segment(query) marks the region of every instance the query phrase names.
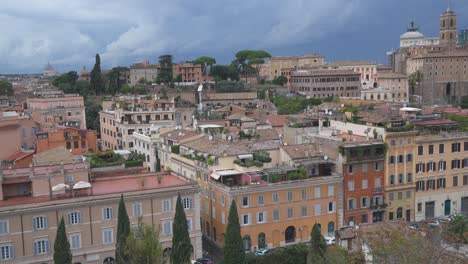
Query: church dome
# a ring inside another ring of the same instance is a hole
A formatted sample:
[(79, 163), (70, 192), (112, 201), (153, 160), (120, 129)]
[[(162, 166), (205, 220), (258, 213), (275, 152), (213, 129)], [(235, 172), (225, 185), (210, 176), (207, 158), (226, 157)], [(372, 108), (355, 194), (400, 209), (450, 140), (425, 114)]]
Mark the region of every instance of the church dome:
[(424, 38), (424, 35), (418, 31), (410, 31), (405, 33), (400, 36), (400, 39), (417, 39)]

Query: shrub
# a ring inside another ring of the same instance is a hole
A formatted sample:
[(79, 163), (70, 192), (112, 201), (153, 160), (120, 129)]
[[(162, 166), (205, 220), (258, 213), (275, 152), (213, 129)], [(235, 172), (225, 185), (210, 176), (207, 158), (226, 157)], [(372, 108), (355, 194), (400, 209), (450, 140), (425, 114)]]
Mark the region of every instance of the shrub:
[(131, 167), (139, 167), (143, 165), (143, 160), (127, 160), (126, 162), (125, 160), (125, 164), (124, 162), (126, 168)]
[(180, 145), (172, 145), (171, 148), (171, 152), (175, 154), (179, 154), (180, 152)]

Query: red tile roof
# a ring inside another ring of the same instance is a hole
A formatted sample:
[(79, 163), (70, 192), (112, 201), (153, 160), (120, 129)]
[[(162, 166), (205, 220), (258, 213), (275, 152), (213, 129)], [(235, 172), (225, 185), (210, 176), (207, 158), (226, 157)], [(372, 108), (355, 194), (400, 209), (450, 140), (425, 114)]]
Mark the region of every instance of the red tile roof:
[(8, 162), (13, 162), (17, 160), (19, 160), (30, 155), (32, 155), (35, 153), (31, 152), (24, 152), (20, 151), (13, 154), (4, 160)]
[(267, 121), (274, 127), (281, 127), (285, 125), (289, 116), (287, 115), (270, 115), (267, 117)]

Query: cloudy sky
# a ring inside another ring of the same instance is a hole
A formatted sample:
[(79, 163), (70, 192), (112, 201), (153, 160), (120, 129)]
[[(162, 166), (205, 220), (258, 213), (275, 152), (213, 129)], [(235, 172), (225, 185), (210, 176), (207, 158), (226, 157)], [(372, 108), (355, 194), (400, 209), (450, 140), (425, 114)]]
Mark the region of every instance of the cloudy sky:
[[(414, 19), (426, 36), (436, 36), (438, 32), (438, 20), (440, 13), (446, 9), (448, 0), (245, 0), (99, 0), (17, 0), (2, 2), (0, 8), (0, 25), (2, 32), (0, 39), (0, 73), (40, 73), (49, 60), (59, 71), (78, 70), (85, 64), (90, 69), (94, 63), (94, 54), (100, 53), (104, 69), (119, 65), (127, 66), (134, 62), (145, 60), (156, 62), (158, 55), (173, 54), (176, 61), (190, 60), (203, 55), (215, 56), (220, 64), (231, 62), (236, 51), (243, 49), (263, 49), (274, 55), (298, 55), (315, 52), (323, 54), (327, 61), (346, 60), (366, 60), (386, 63), (385, 51), (398, 47), (399, 35), (404, 32), (410, 20)], [(451, 0), (453, 9), (458, 13), (458, 28), (468, 28), (468, 0)]]

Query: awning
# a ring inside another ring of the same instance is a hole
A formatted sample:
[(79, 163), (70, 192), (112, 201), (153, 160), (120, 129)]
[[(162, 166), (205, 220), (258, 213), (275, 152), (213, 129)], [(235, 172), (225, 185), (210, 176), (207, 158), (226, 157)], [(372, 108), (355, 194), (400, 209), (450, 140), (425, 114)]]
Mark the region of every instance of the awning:
[(242, 160), (243, 159), (253, 159), (253, 155), (251, 154), (241, 154), (243, 155), (238, 155), (238, 158)]
[(74, 191), (75, 190), (80, 189), (91, 188), (91, 184), (87, 182), (81, 181), (77, 183), (73, 186)]
[(222, 170), (214, 171), (211, 175), (211, 177), (217, 180), (221, 177), (223, 176), (236, 175), (242, 173), (237, 170), (232, 169), (228, 169), (226, 170)]
[(69, 185), (63, 183), (59, 183), (61, 184), (58, 184), (52, 187), (52, 191), (60, 191), (65, 190), (70, 188)]

